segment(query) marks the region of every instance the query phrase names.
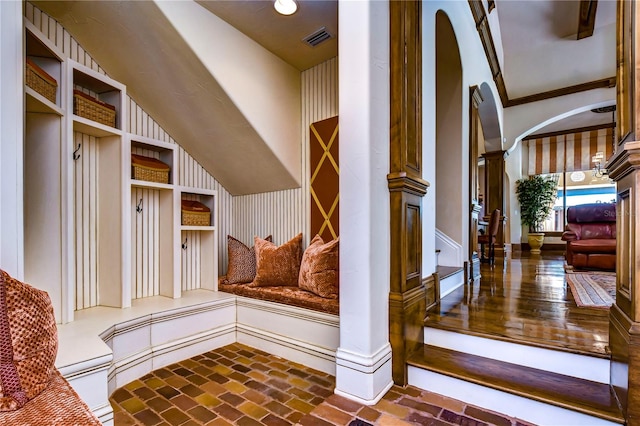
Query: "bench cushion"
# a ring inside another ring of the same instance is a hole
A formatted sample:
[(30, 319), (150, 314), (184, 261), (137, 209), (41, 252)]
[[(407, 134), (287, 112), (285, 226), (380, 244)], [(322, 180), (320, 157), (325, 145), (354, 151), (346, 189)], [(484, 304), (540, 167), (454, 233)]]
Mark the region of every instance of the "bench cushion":
[(218, 289), (220, 291), (235, 294), (241, 296), (305, 308), (336, 315), (339, 315), (339, 303), (338, 299), (327, 299), (293, 286), (254, 287), (249, 285), (237, 284), (225, 284), (224, 276), (220, 278)]

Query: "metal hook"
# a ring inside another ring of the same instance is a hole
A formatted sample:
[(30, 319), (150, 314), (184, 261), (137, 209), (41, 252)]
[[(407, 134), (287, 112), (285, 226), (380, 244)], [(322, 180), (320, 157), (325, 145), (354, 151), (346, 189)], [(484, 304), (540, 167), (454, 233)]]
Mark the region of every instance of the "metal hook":
[(181, 246), (183, 250), (186, 250), (188, 246), (187, 247), (187, 242), (188, 238), (186, 236), (185, 239)]
[(78, 144), (77, 148), (74, 150), (73, 155), (73, 159), (74, 161), (79, 159), (80, 158), (80, 154), (77, 154), (81, 147), (81, 144)]
[(143, 209), (142, 208), (142, 204), (143, 200), (142, 197), (139, 201), (139, 202), (136, 207), (136, 209), (137, 213), (141, 213)]

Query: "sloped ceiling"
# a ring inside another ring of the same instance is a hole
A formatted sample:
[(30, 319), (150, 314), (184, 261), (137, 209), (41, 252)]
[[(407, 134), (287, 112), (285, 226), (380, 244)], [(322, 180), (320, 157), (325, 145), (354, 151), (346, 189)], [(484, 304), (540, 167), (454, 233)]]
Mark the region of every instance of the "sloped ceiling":
[[(298, 187), (300, 180), (300, 72), (194, 2), (108, 1), (93, 1), (61, 2), (35, 1), (35, 5), (59, 21), (112, 77), (126, 85), (128, 93), (208, 171), (232, 194), (237, 195), (270, 191)], [(189, 20), (195, 24), (190, 29)], [(195, 33), (202, 35), (198, 41)]]

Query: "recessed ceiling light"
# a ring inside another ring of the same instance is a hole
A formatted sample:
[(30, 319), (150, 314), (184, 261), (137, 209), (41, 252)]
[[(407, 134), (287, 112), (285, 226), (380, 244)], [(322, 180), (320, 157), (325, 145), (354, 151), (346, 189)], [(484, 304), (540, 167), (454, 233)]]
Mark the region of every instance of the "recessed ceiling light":
[(297, 4), (295, 0), (274, 0), (274, 7), (277, 12), (283, 15), (291, 15), (297, 11)]

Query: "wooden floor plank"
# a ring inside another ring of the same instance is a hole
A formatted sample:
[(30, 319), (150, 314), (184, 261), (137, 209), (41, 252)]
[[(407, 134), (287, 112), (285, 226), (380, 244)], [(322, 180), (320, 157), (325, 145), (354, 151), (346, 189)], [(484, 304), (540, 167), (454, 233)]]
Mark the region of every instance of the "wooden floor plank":
[(423, 350), (412, 355), (407, 362), (411, 365), (474, 383), (557, 406), (570, 409), (618, 423), (624, 423), (624, 418), (609, 385), (535, 369), (432, 346), (424, 345)]
[(538, 346), (608, 358), (608, 310), (577, 307), (566, 281), (564, 269), (564, 257), (559, 253), (543, 253), (540, 257), (512, 257), (502, 262), (498, 261), (494, 267), (485, 264), (481, 264), (481, 278), (472, 283), (462, 286), (445, 297), (429, 311), (425, 322), (425, 326)]

